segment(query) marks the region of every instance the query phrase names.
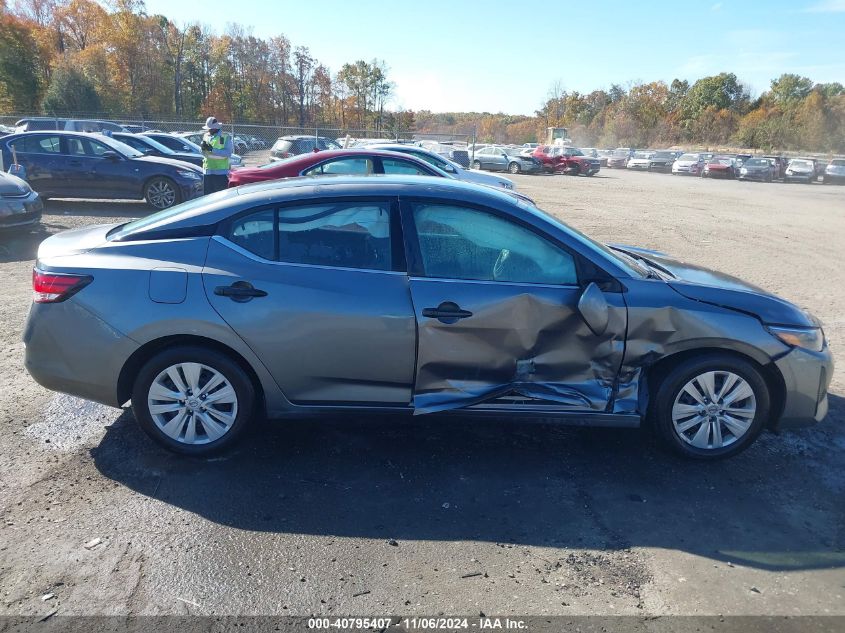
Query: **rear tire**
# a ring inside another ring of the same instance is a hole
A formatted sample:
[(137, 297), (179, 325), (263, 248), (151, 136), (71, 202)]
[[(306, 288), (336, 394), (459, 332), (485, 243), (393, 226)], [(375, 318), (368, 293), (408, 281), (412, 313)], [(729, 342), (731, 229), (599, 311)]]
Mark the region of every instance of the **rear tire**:
[(481, 170), (481, 165), (480, 161), (476, 161), (478, 160), (472, 162), (472, 169)]
[(734, 456), (749, 447), (763, 430), (770, 413), (770, 397), (767, 384), (757, 368), (750, 362), (730, 354), (714, 353), (691, 358), (676, 366), (663, 377), (653, 394), (653, 401), (649, 408), (649, 419), (656, 434), (664, 448), (689, 458), (703, 460), (715, 460)]
[(228, 448), (241, 436), (254, 414), (255, 389), (247, 373), (228, 356), (215, 350), (190, 346), (177, 346), (158, 353), (145, 363), (136, 377), (131, 396), (133, 412), (140, 426), (155, 442), (176, 453), (197, 456), (207, 455)]

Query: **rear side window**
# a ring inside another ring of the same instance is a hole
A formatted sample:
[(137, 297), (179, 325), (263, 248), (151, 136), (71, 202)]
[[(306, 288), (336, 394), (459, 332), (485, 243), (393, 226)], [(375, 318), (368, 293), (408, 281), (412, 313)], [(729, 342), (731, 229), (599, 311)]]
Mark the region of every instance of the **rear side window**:
[(232, 223), (226, 236), (230, 241), (264, 259), (296, 264), (390, 271), (393, 267), (390, 226), (390, 212), (388, 203), (343, 202), (339, 203), (265, 210), (240, 218)]
[(397, 159), (387, 158), (382, 158), (383, 173), (387, 174), (430, 175), (428, 172), (410, 162)]
[(275, 210), (269, 209), (239, 219), (234, 222), (230, 230), (229, 239), (234, 243), (248, 251), (265, 259), (271, 260), (275, 259)]
[(319, 175), (324, 174), (347, 175), (369, 175), (374, 173), (373, 163), (371, 159), (363, 158), (343, 158), (327, 162), (304, 171), (302, 175)]
[(279, 140), (274, 144), (273, 149), (274, 151), (285, 152), (289, 151), (292, 145), (291, 141), (285, 140)]
[(428, 277), (520, 283), (531, 283), (561, 285), (574, 285), (578, 282), (574, 257), (529, 229), (495, 214), (460, 206), (419, 204), (414, 207), (413, 214), (423, 272)]
[(34, 136), (25, 136), (11, 142), (9, 146), (14, 147), (17, 152), (26, 153), (60, 154), (60, 136), (46, 136), (36, 135)]

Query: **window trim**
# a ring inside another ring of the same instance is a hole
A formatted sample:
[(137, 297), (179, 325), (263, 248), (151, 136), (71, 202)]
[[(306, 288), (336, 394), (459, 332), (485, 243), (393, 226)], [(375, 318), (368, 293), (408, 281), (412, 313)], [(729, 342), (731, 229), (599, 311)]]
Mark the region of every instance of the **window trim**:
[[(611, 275), (553, 236), (535, 227), (512, 214), (493, 208), (471, 202), (409, 196), (400, 198), (400, 205), (403, 233), (407, 238), (405, 242), (409, 277), (457, 282), (487, 283), (562, 288), (585, 287), (595, 275), (586, 274), (589, 267), (601, 272), (609, 279), (614, 279)], [(573, 259), (577, 279), (575, 284), (555, 284), (525, 281), (520, 282), (431, 276), (425, 273), (413, 211), (414, 204), (423, 204), (443, 206), (458, 206), (486, 213), (518, 225), (570, 255)]]
[[(259, 263), (330, 270), (339, 270), (407, 275), (406, 253), (404, 243), (403, 226), (400, 219), (399, 202), (397, 196), (370, 196), (366, 197), (346, 196), (319, 198), (264, 204), (242, 210), (219, 223), (213, 235), (212, 239)], [(360, 205), (375, 204), (386, 204), (389, 216), (391, 260), (391, 270), (339, 266), (328, 266), (320, 264), (307, 264), (279, 261), (278, 219), (280, 211), (285, 208), (322, 205), (327, 204), (341, 204), (346, 202)], [(275, 260), (269, 260), (242, 247), (228, 239), (227, 235), (231, 230), (233, 224), (241, 218), (268, 210), (274, 210), (274, 250)]]
[[(396, 157), (372, 156), (377, 161), (378, 169), (377, 174), (386, 174), (384, 169), (384, 161), (387, 160), (398, 162), (403, 162), (413, 167), (419, 171), (429, 170), (422, 174), (416, 174), (432, 177), (443, 177), (433, 170), (438, 168), (423, 160), (407, 154), (403, 154), (403, 157)], [(387, 174), (388, 175), (402, 175), (400, 174)]]

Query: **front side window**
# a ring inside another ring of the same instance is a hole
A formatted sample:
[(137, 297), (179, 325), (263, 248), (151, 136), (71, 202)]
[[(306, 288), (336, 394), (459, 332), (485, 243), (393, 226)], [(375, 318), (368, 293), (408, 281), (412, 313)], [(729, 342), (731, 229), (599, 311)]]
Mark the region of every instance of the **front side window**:
[(339, 203), (262, 210), (234, 220), (224, 235), (233, 243), (264, 259), (288, 263), (390, 271), (393, 264), (390, 231), (390, 213), (388, 203), (365, 203), (343, 202)]
[(563, 285), (576, 285), (578, 280), (573, 256), (529, 229), (497, 215), (465, 207), (437, 204), (420, 204), (414, 206), (413, 215), (417, 233), (420, 258), (424, 275), (430, 277), (490, 281)]
[(321, 175), (325, 174), (346, 175), (368, 175), (374, 172), (372, 160), (367, 158), (344, 158), (326, 162), (303, 171), (303, 175)]

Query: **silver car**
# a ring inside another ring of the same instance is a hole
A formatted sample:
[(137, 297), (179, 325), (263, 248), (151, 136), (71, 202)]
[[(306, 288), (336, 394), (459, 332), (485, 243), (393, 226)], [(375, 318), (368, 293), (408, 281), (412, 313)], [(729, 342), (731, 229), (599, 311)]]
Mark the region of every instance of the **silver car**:
[(813, 424), (825, 417), (833, 361), (818, 320), (791, 304), (732, 277), (634, 247), (601, 245), (507, 193), (442, 178), (409, 176), (337, 177), (262, 183), (219, 192), (127, 224), (91, 226), (58, 234), (41, 243), (33, 278), (34, 301), (25, 327), (25, 367), (41, 385), (116, 407), (131, 402), (138, 423), (155, 441), (179, 453), (203, 454), (229, 446), (258, 416), (336, 415), (342, 411), (420, 414), (455, 411), (465, 414), (540, 416), (578, 425), (635, 427), (647, 420), (665, 446), (692, 458), (709, 459), (734, 455), (749, 446), (763, 429)]
[(831, 160), (829, 164), (825, 168), (823, 179), (824, 184), (828, 184), (845, 183), (845, 159), (840, 158)]
[(459, 180), (510, 190), (514, 190), (514, 183), (510, 179), (481, 172), (477, 170), (466, 169), (457, 163), (443, 156), (420, 147), (401, 144), (374, 144), (369, 147), (376, 149), (382, 149), (406, 153), (415, 156), (432, 164)]

